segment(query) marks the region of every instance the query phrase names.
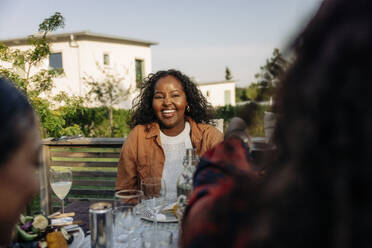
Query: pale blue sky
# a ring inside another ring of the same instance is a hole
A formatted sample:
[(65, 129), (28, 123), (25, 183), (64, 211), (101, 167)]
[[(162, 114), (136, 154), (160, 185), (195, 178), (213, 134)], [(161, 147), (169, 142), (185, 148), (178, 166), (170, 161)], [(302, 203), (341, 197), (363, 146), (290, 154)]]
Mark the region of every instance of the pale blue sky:
[(153, 72), (162, 69), (174, 68), (178, 69), (202, 82), (224, 79), (225, 66), (229, 66), (235, 79), (242, 85), (247, 84), (254, 80), (254, 74), (258, 72), (260, 67), (271, 54), (274, 47), (283, 48), (298, 30), (314, 12), (319, 5), (321, 0), (185, 0), (64, 0), (0, 0), (0, 39), (25, 36), (37, 31), (38, 25), (43, 19), (58, 11), (66, 18), (66, 25), (63, 32), (87, 30), (95, 32), (156, 41), (160, 44), (153, 47)]

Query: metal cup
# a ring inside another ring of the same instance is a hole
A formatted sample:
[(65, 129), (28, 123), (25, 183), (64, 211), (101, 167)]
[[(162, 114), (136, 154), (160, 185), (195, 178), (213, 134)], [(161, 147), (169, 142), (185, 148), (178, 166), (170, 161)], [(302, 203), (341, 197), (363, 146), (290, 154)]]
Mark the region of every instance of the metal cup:
[(112, 203), (103, 202), (99, 202), (91, 205), (89, 209), (90, 230), (91, 232), (91, 248), (108, 248), (113, 247), (113, 226), (112, 207)]

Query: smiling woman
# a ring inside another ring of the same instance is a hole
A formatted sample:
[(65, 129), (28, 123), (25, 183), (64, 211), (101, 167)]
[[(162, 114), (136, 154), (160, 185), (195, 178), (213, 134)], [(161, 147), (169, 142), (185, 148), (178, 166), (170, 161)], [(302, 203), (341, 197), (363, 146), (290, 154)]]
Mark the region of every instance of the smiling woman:
[(132, 130), (123, 146), (120, 157), (116, 186), (117, 190), (138, 188), (143, 179), (151, 177), (163, 177), (166, 183), (168, 197), (174, 198), (176, 193), (176, 180), (183, 169), (182, 162), (187, 148), (195, 148), (199, 156), (203, 155), (206, 151), (212, 148), (223, 139), (222, 133), (211, 125), (214, 114), (212, 107), (206, 100), (196, 86), (187, 76), (176, 70), (168, 70), (149, 75), (142, 85), (140, 95), (136, 98), (131, 123)]
[(0, 245), (7, 243), (10, 239), (13, 228), (26, 205), (38, 190), (37, 176), (35, 172), (39, 165), (39, 152), (41, 143), (35, 117), (31, 106), (24, 95), (19, 92), (10, 82), (0, 77), (0, 114), (1, 118), (0, 127), (0, 221)]

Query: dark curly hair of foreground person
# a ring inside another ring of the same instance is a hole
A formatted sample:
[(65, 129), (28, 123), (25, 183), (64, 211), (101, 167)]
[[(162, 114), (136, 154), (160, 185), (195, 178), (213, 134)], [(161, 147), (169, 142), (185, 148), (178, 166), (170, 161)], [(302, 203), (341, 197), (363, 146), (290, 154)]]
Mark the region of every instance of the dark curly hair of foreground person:
[(278, 95), (277, 109), (280, 116), (277, 125), (275, 135), (276, 144), (280, 152), (280, 160), (277, 166), (284, 166), (284, 170), (273, 179), (269, 187), (277, 189), (270, 192), (276, 197), (268, 202), (269, 216), (275, 216), (272, 220), (271, 239), (270, 246), (281, 247), (371, 247), (370, 233), (372, 220), (372, 154), (372, 110), (371, 106), (372, 90), (372, 1), (326, 0), (322, 5), (319, 11), (293, 45), (296, 56), (295, 63), (284, 79)]
[(191, 117), (196, 123), (202, 123), (213, 124), (213, 120), (215, 117), (215, 112), (213, 108), (190, 78), (177, 70), (171, 69), (164, 71), (159, 71), (154, 74), (149, 75), (140, 86), (140, 94), (133, 100), (133, 113), (129, 124), (132, 129), (137, 125), (142, 125), (151, 123), (157, 121), (155, 113), (153, 110), (152, 104), (154, 93), (154, 89), (155, 85), (159, 79), (171, 75), (178, 79), (182, 84), (190, 110), (185, 112), (185, 115)]
[(230, 193), (214, 202), (206, 218), (211, 223), (212, 235), (197, 236), (189, 247), (219, 247), (302, 248), (321, 247), (334, 248), (371, 247), (372, 199), (372, 111), (371, 103), (372, 95), (372, 0), (325, 0), (314, 17), (291, 47), (295, 57), (295, 62), (283, 79), (278, 93), (276, 110), (279, 116), (273, 138), (280, 156), (273, 164), (274, 171), (257, 183), (239, 175), (234, 176), (234, 182)]
[[(317, 14), (293, 45), (297, 59), (284, 81), (279, 92), (278, 110), (280, 117), (277, 124), (275, 136), (276, 143), (280, 150), (280, 164), (285, 166), (290, 171), (287, 183), (283, 183), (278, 189), (282, 190), (280, 198), (273, 207), (277, 217), (273, 224), (276, 240), (288, 241), (286, 247), (371, 247), (372, 199), (372, 154), (372, 110), (371, 106), (372, 92), (372, 2), (364, 0), (329, 0), (324, 2)], [(306, 245), (304, 241), (309, 241)]]

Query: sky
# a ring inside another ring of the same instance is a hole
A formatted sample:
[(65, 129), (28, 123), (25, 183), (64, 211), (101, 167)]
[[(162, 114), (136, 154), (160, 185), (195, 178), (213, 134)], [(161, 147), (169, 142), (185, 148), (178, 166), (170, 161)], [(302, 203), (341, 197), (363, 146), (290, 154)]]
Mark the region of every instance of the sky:
[(61, 32), (73, 32), (87, 30), (93, 32), (154, 41), (160, 43), (152, 48), (152, 71), (174, 68), (201, 82), (219, 81), (224, 79), (226, 65), (230, 68), (233, 77), (239, 86), (245, 86), (254, 81), (254, 75), (270, 56), (274, 48), (284, 49), (314, 13), (322, 0), (167, 0), (34, 0), (0, 0), (0, 40), (9, 38), (22, 37), (36, 32), (39, 24), (44, 19), (59, 11), (65, 18), (65, 27)]

